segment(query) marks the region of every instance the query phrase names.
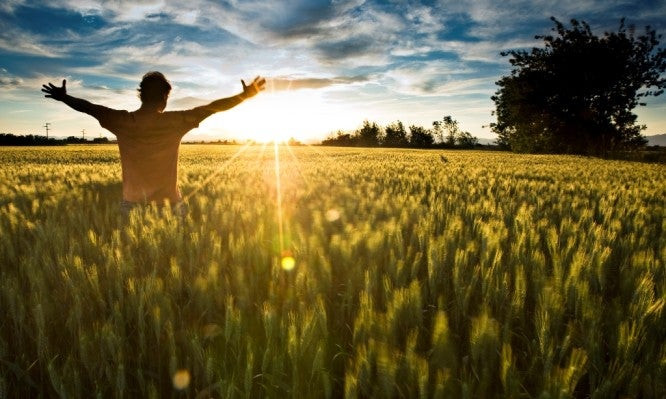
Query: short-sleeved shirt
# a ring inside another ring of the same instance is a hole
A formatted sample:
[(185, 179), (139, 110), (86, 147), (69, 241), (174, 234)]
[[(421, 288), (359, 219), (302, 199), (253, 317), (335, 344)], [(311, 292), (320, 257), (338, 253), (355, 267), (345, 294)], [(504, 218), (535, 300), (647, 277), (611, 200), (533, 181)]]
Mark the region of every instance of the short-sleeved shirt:
[(168, 199), (172, 204), (182, 199), (177, 183), (179, 145), (183, 136), (192, 129), (198, 126), (200, 119), (192, 110), (155, 113), (148, 114), (116, 110), (100, 106), (101, 110), (96, 116), (101, 126), (107, 129), (117, 137), (121, 160), (123, 187), (123, 200), (133, 202), (162, 202)]

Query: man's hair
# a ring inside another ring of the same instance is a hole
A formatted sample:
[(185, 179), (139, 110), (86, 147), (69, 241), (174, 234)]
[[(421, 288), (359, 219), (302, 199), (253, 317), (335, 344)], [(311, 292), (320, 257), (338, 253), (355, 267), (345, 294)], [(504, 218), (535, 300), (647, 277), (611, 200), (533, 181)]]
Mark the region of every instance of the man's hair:
[(155, 103), (163, 101), (169, 94), (171, 89), (171, 85), (162, 73), (155, 71), (151, 71), (144, 75), (138, 89), (140, 98), (143, 103)]

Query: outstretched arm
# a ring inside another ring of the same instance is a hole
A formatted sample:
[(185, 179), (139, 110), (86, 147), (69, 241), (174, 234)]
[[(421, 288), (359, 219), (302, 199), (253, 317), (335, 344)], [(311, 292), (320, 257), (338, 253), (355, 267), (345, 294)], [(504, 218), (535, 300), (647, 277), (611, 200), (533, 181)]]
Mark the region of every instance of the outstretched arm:
[(257, 77), (247, 86), (243, 79), (241, 81), (243, 89), (243, 92), (233, 96), (216, 100), (206, 105), (194, 108), (192, 111), (202, 120), (215, 113), (227, 110), (236, 106), (245, 100), (254, 96), (264, 89), (265, 85), (265, 78)]
[(98, 119), (99, 119), (101, 114), (106, 108), (83, 99), (81, 99), (71, 96), (66, 93), (66, 80), (63, 80), (61, 87), (57, 87), (49, 82), (48, 85), (43, 85), (41, 91), (45, 93), (45, 98), (52, 98), (55, 100), (63, 102), (73, 109), (90, 115)]

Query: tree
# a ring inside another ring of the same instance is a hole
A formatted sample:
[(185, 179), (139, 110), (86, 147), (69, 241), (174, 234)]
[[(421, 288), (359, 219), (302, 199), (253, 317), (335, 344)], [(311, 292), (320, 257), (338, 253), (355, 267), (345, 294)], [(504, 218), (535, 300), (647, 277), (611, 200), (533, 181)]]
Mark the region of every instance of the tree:
[(409, 127), (410, 131), (410, 135), (409, 142), (411, 146), (419, 148), (427, 148), (432, 146), (434, 139), (430, 131), (420, 126), (413, 125)]
[(352, 135), (341, 130), (338, 130), (335, 134), (335, 136), (328, 137), (328, 138), (322, 141), (321, 145), (334, 146), (351, 146), (355, 145), (357, 141), (357, 137), (353, 136)]
[(459, 133), (458, 122), (450, 116), (448, 115), (443, 117), (441, 124), (443, 131), (447, 133), (443, 141), (447, 147), (454, 147), (456, 142), (456, 137)]
[(439, 144), (444, 143), (444, 133), (442, 121), (433, 121), (432, 124), (432, 134), (435, 141), (435, 142)]
[(407, 137), (407, 133), (403, 124), (401, 121), (398, 121), (393, 123), (386, 126), (384, 138), (383, 145), (387, 147), (406, 147), (409, 143)]
[(73, 144), (81, 144), (88, 143), (88, 141), (83, 138), (75, 136), (68, 136), (65, 140), (66, 143)]
[(458, 122), (450, 116), (452, 115), (447, 115), (440, 121), (436, 121), (432, 123), (432, 124), (435, 129), (435, 133), (439, 138), (441, 143), (445, 146), (451, 148), (455, 147), (456, 143), (456, 136), (460, 135), (460, 130), (458, 127)]
[(465, 148), (473, 148), (478, 145), (478, 138), (475, 137), (470, 133), (466, 131), (465, 132), (461, 132), (457, 135), (455, 140), (458, 147)]
[(474, 148), (478, 143), (478, 139), (466, 131), (462, 132), (458, 126), (458, 122), (450, 116), (448, 115), (443, 117), (441, 121), (433, 121), (433, 130), (435, 137), (437, 137), (439, 142), (443, 144), (443, 146), (450, 148), (458, 147), (465, 148)]
[(367, 120), (365, 120), (362, 127), (358, 132), (359, 146), (378, 146), (380, 138), (381, 130), (375, 122), (371, 123)]
[(605, 155), (610, 151), (635, 148), (644, 144), (646, 139), (639, 133), (646, 127), (636, 124), (636, 115), (631, 112), (637, 105), (645, 105), (641, 98), (662, 95), (666, 80), (660, 76), (666, 69), (666, 49), (657, 49), (661, 36), (648, 26), (643, 35), (636, 36), (634, 27), (626, 27), (622, 18), (618, 32), (604, 33), (602, 37), (594, 36), (588, 23), (571, 20), (570, 30), (552, 16), (555, 35), (535, 36), (544, 40), (544, 48), (534, 48), (530, 51), (516, 50), (500, 53), (504, 56), (511, 56), (509, 62), (514, 68), (509, 76), (502, 77), (497, 83), (499, 89), (491, 99), (495, 102), (497, 122), (490, 126), (499, 137), (497, 142), (519, 152), (548, 152)]

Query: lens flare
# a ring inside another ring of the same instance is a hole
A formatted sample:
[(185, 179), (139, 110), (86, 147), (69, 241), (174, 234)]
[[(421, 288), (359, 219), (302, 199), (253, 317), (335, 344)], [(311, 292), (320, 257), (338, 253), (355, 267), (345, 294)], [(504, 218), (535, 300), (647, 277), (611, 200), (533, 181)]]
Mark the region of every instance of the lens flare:
[(295, 259), (291, 256), (284, 256), (286, 257), (282, 257), (281, 264), (282, 269), (286, 271), (289, 271), (295, 268)]
[(178, 390), (182, 390), (186, 389), (189, 385), (191, 379), (189, 371), (185, 369), (181, 369), (176, 371), (172, 377), (172, 381), (174, 388)]
[(340, 212), (336, 209), (329, 209), (326, 213), (326, 215), (325, 216), (327, 221), (332, 222), (333, 222), (339, 219), (340, 217)]

